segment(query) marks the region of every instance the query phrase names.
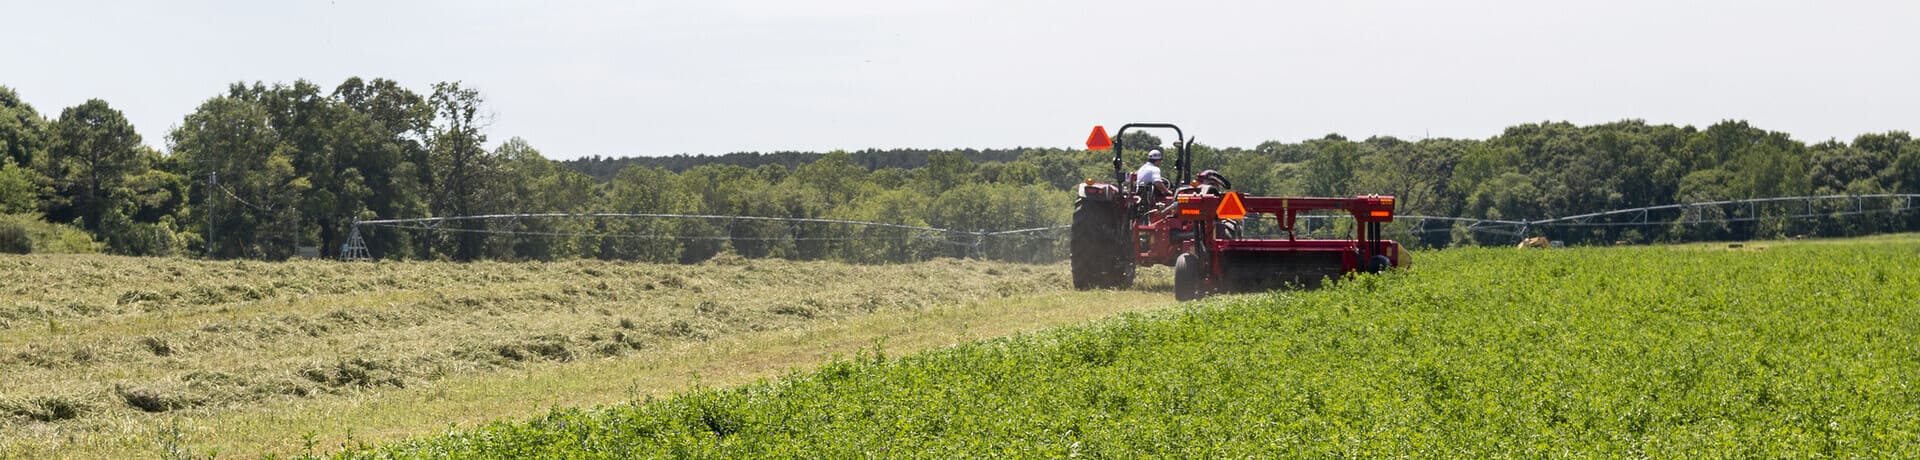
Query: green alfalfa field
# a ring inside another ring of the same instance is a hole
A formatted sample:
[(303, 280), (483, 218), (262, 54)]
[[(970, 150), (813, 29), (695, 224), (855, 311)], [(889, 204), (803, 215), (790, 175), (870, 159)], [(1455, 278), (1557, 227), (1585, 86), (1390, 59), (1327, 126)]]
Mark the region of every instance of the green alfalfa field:
[(602, 407), (558, 409), (539, 417), (329, 454), (349, 458), (440, 456), (509, 458), (752, 457), (1411, 457), (1912, 458), (1920, 455), (1920, 261), (1920, 238), (1901, 236), (1826, 242), (1550, 250), (1458, 249), (1424, 253), (1411, 270), (1382, 276), (1363, 276), (1316, 291), (1227, 296), (1034, 333), (901, 355), (879, 347), (775, 379)]

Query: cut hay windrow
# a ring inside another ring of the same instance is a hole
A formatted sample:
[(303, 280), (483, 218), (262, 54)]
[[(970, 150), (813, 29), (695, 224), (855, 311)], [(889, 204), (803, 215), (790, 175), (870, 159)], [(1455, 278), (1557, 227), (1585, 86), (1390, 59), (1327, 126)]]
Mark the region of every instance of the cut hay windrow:
[(665, 265), (584, 260), (554, 263), (326, 262), (201, 261), (92, 255), (7, 255), (0, 260), (0, 368), (1, 446), (28, 446), (21, 452), (60, 452), (63, 431), (85, 432), (122, 423), (209, 414), (208, 410), (242, 410), (256, 404), (293, 399), (361, 397), (369, 392), (429, 385), (451, 376), (487, 375), (535, 365), (644, 355), (658, 347), (719, 339), (745, 333), (800, 328), (805, 324), (1067, 289), (1061, 267), (945, 259), (913, 264), (879, 266), (726, 258), (699, 265)]

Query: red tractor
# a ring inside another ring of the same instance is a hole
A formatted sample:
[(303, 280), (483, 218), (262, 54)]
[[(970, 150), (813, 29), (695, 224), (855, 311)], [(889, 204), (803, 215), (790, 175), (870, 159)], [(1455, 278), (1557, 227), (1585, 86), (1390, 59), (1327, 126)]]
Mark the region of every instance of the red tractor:
[[(1185, 301), (1216, 292), (1255, 291), (1294, 286), (1313, 286), (1323, 279), (1337, 279), (1355, 271), (1378, 272), (1407, 263), (1398, 243), (1381, 238), (1382, 226), (1393, 219), (1395, 197), (1374, 195), (1339, 198), (1241, 196), (1224, 176), (1208, 171), (1197, 175), (1192, 171), (1190, 142), (1176, 125), (1160, 123), (1129, 123), (1109, 137), (1103, 126), (1096, 126), (1087, 143), (1089, 150), (1113, 150), (1114, 183), (1103, 183), (1090, 179), (1075, 188), (1076, 198), (1071, 227), (1071, 258), (1073, 282), (1077, 289), (1129, 287), (1138, 266), (1167, 265), (1175, 267), (1175, 298)], [(1113, 142), (1131, 129), (1171, 129), (1175, 135), (1175, 159), (1167, 188), (1135, 183), (1134, 174), (1125, 169), (1124, 147)], [(1299, 239), (1295, 224), (1301, 213), (1323, 210), (1345, 211), (1353, 216), (1352, 239)], [(1247, 215), (1273, 215), (1284, 238), (1263, 239), (1242, 237), (1242, 228)]]

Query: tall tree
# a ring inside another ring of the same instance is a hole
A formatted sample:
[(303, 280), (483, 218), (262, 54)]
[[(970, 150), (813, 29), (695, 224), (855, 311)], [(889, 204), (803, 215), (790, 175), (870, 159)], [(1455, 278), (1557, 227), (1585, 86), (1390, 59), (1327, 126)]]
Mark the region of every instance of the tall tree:
[[(496, 193), (486, 194), (484, 208), (504, 212), (533, 213), (544, 212), (587, 212), (594, 201), (592, 180), (583, 174), (561, 168), (558, 163), (547, 159), (526, 140), (515, 137), (501, 143), (491, 155), (499, 165), (495, 185), (488, 187)], [(510, 238), (499, 238), (488, 241), (487, 257), (500, 258), (548, 260), (576, 257), (587, 247), (582, 239), (567, 235), (571, 233), (590, 233), (591, 229), (578, 221), (540, 219), (514, 220), (510, 230), (521, 233)]]
[(817, 190), (832, 203), (845, 203), (860, 195), (862, 186), (867, 175), (867, 171), (851, 161), (851, 156), (843, 151), (834, 151), (817, 160), (799, 167), (787, 178), (788, 186), (811, 188)]
[(122, 114), (102, 100), (92, 99), (78, 106), (67, 108), (53, 125), (53, 141), (42, 171), (54, 180), (55, 189), (63, 204), (50, 213), (49, 218), (62, 222), (81, 221), (84, 228), (91, 231), (100, 231), (105, 214), (118, 210), (115, 190), (124, 184), (126, 176), (143, 170), (147, 167), (141, 154), (141, 138)]
[(38, 158), (44, 155), (49, 143), (46, 120), (29, 104), (19, 98), (12, 88), (0, 85), (0, 156), (11, 160), (16, 165), (32, 167)]
[(1905, 144), (1896, 159), (1891, 169), (1896, 180), (1897, 190), (1901, 193), (1920, 193), (1920, 142), (1910, 142)]
[(1320, 144), (1312, 158), (1307, 161), (1307, 171), (1304, 180), (1307, 193), (1316, 196), (1338, 196), (1348, 194), (1360, 156), (1358, 145), (1343, 138), (1335, 140), (1331, 136)]
[[(431, 140), (432, 166), (440, 178), (434, 207), (437, 214), (445, 216), (463, 216), (476, 214), (483, 199), (481, 195), (489, 180), (492, 166), (483, 147), (486, 138), (481, 129), (480, 109), (484, 101), (477, 90), (462, 87), (460, 82), (442, 82), (434, 84), (434, 91), (429, 100), (436, 114), (434, 131)], [(459, 260), (472, 260), (481, 254), (485, 236), (474, 220), (459, 221), (460, 230), (455, 236), (454, 257)]]
[(1875, 172), (1878, 187), (1887, 191), (1898, 190), (1901, 182), (1912, 182), (1920, 179), (1910, 175), (1902, 174), (1899, 168), (1900, 156), (1916, 143), (1906, 131), (1891, 131), (1884, 133), (1871, 133), (1858, 136), (1853, 143), (1854, 148), (1872, 152), (1884, 165)]
[(42, 161), (46, 153), (48, 141), (47, 123), (31, 105), (20, 99), (11, 88), (0, 86), (0, 213), (27, 213), (37, 211), (50, 183), (47, 178), (34, 168), (36, 162)]
[(181, 163), (181, 168), (198, 188), (199, 206), (211, 222), (194, 222), (211, 247), (209, 255), (219, 257), (284, 258), (291, 255), (298, 240), (300, 216), (297, 204), (312, 184), (297, 175), (288, 150), (272, 126), (270, 112), (258, 103), (234, 97), (217, 97), (207, 101), (186, 117), (170, 136), (173, 151)]
[[(367, 81), (354, 76), (336, 87), (332, 96), (344, 109), (332, 127), (330, 139), (336, 162), (343, 172), (350, 170), (360, 175), (367, 194), (357, 217), (361, 219), (425, 217), (431, 213), (431, 194), (425, 192), (434, 180), (425, 143), (430, 134), (433, 111), (426, 99), (391, 80), (379, 79)], [(424, 256), (427, 238), (419, 233), (377, 228), (364, 228), (363, 240), (374, 254), (384, 257)]]

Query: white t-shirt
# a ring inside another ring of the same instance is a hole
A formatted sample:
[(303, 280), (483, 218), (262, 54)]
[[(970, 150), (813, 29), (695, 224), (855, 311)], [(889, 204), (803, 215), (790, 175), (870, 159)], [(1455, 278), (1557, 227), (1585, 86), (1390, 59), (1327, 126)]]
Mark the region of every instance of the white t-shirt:
[(1136, 184), (1141, 185), (1149, 185), (1162, 180), (1160, 168), (1151, 161), (1142, 165), (1136, 172)]

